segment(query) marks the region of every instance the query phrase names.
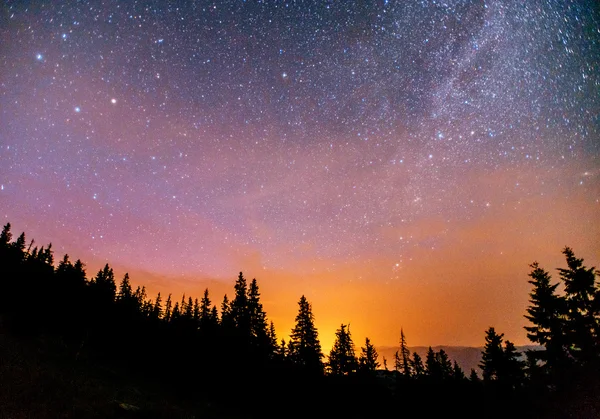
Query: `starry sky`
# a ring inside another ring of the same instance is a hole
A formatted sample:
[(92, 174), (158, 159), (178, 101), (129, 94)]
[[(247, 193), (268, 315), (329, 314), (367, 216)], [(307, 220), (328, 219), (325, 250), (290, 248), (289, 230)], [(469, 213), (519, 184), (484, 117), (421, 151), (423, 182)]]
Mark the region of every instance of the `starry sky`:
[(529, 290), (527, 265), (537, 259), (548, 271), (563, 265), (561, 249), (568, 244), (589, 265), (600, 264), (600, 10), (596, 1), (332, 1), (105, 1), (66, 2), (4, 1), (0, 11), (0, 217), (41, 244), (52, 241), (58, 258), (63, 252), (86, 262), (89, 276), (108, 261), (119, 279), (128, 270), (134, 284), (145, 284), (150, 292), (198, 295), (208, 286), (216, 303), (231, 289), (239, 271), (259, 281), (264, 305), (281, 338), (288, 336), (302, 293), (311, 301), (324, 347), (330, 346), (339, 323), (350, 323), (357, 344), (368, 335), (376, 345), (396, 345), (402, 326), (411, 345), (482, 345), (486, 327), (494, 326), (517, 344), (527, 343), (523, 328)]

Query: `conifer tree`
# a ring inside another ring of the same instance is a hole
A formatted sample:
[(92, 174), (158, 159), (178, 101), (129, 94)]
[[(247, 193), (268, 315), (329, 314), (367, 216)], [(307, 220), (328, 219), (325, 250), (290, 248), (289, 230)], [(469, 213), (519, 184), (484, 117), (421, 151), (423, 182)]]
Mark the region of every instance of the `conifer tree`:
[(99, 271), (94, 279), (90, 282), (90, 287), (95, 293), (103, 304), (111, 303), (115, 300), (116, 288), (113, 271), (107, 263), (103, 269)]
[(426, 356), (425, 369), (426, 367), (426, 375), (433, 379), (441, 379), (441, 369), (437, 359), (436, 354), (430, 346), (428, 349)]
[(455, 381), (464, 381), (466, 378), (464, 372), (457, 362), (458, 361), (454, 360), (452, 370), (452, 376)]
[(361, 348), (361, 354), (359, 358), (359, 364), (361, 369), (365, 371), (372, 372), (376, 371), (379, 366), (378, 358), (378, 354), (375, 348), (371, 343), (368, 337), (365, 340), (365, 346)]
[(519, 360), (520, 353), (516, 349), (515, 345), (511, 341), (507, 340), (504, 342), (503, 365), (499, 379), (508, 387), (513, 389), (522, 386), (525, 379), (524, 367), (524, 363)]
[(172, 313), (172, 303), (171, 294), (169, 294), (167, 299), (165, 303), (164, 319), (167, 324), (171, 321)]
[(410, 352), (407, 346), (406, 339), (402, 328), (401, 328), (400, 351), (399, 356), (400, 354), (400, 370), (403, 375), (408, 379), (411, 375)]
[(278, 346), (276, 333), (275, 328), (273, 321), (270, 321), (269, 325), (268, 334), (268, 348), (271, 355), (275, 354), (277, 352)]
[(128, 301), (132, 296), (132, 291), (128, 273), (125, 273), (125, 274), (120, 284), (117, 299), (121, 301)]
[(413, 352), (411, 364), (413, 372), (414, 372), (414, 376), (418, 378), (424, 375), (425, 373), (425, 368), (421, 357), (417, 352)]
[(268, 326), (266, 316), (266, 314), (260, 301), (260, 294), (256, 279), (253, 279), (250, 284), (247, 296), (247, 307), (249, 319), (250, 333), (256, 345), (263, 348), (266, 352), (270, 353), (275, 348), (271, 344), (268, 334)]
[(282, 338), (280, 344), (276, 346), (276, 357), (281, 361), (285, 360), (287, 354), (286, 347), (286, 343), (285, 339)]
[(25, 234), (23, 231), (21, 234), (13, 244), (13, 248), (17, 250), (22, 257), (23, 259), (25, 255), (25, 245), (26, 241), (25, 238)]
[(12, 240), (11, 225), (12, 224), (8, 223), (3, 227), (2, 233), (0, 235), (0, 247), (5, 249), (8, 248)]
[(188, 298), (187, 303), (185, 307), (185, 311), (184, 316), (186, 320), (191, 322), (193, 319), (193, 314), (194, 304), (191, 296), (189, 297)]
[(469, 377), (469, 381), (471, 381), (473, 383), (478, 383), (480, 380), (478, 375), (476, 371), (472, 367)]
[(231, 305), (228, 298), (226, 294), (225, 294), (222, 301), (221, 306), (221, 325), (225, 333), (230, 333), (235, 326), (234, 320), (232, 316)]
[(402, 369), (402, 361), (401, 356), (399, 351), (397, 349), (394, 354), (394, 371), (401, 373)]
[(157, 295), (153, 308), (152, 315), (154, 319), (160, 319), (163, 314), (162, 303), (161, 293), (159, 292)]
[(292, 330), (288, 344), (288, 357), (292, 363), (308, 371), (316, 373), (323, 373), (322, 357), (323, 357), (316, 327), (314, 325), (314, 318), (310, 304), (303, 295), (300, 299), (299, 303), (299, 311), (295, 319), (296, 323)]
[(525, 326), (528, 339), (545, 347), (545, 351), (533, 351), (530, 356), (545, 362), (544, 369), (562, 368), (567, 362), (566, 344), (563, 329), (563, 318), (566, 311), (566, 305), (564, 299), (555, 294), (559, 283), (551, 284), (551, 277), (548, 272), (539, 267), (539, 263), (535, 262), (529, 266), (533, 269), (528, 275), (531, 279), (527, 282), (534, 286), (530, 296), (530, 305), (527, 309), (526, 319), (531, 322), (532, 326)]
[(571, 248), (567, 247), (563, 250), (568, 268), (559, 268), (559, 274), (564, 283), (565, 289), (566, 312), (564, 325), (570, 354), (580, 365), (585, 365), (591, 361), (600, 359), (600, 291), (596, 282), (597, 273), (594, 267), (586, 268), (583, 264), (583, 259), (576, 258)]
[(451, 362), (446, 352), (442, 348), (435, 354), (436, 358), (441, 374), (441, 378), (446, 379), (452, 377), (453, 371), (453, 367)]
[(215, 325), (218, 325), (220, 323), (219, 318), (218, 310), (216, 306), (214, 305), (212, 306), (211, 315), (211, 319)]
[(500, 373), (501, 376), (504, 362), (504, 353), (502, 347), (503, 338), (504, 334), (498, 335), (493, 327), (491, 327), (486, 331), (485, 344), (482, 354), (482, 360), (479, 367), (482, 369), (484, 381), (488, 382), (497, 380)]
[(333, 347), (330, 352), (329, 359), (329, 368), (332, 375), (349, 375), (357, 371), (358, 363), (357, 359), (356, 359), (354, 346), (349, 328), (349, 326), (342, 324), (336, 332), (336, 338)]
[(248, 292), (246, 279), (243, 276), (242, 272), (240, 272), (234, 287), (235, 291), (235, 295), (230, 305), (231, 313), (231, 317), (236, 328), (238, 335), (247, 340), (251, 335), (250, 314), (248, 304)]
[(171, 316), (171, 322), (177, 322), (181, 319), (181, 315), (179, 307), (179, 302), (176, 302), (173, 308)]
[(205, 322), (209, 320), (211, 316), (211, 301), (209, 297), (209, 291), (207, 287), (204, 291), (203, 296), (200, 302), (200, 311), (199, 316), (202, 321)]
[(201, 311), (200, 304), (197, 298), (194, 299), (193, 308), (193, 320), (196, 325), (199, 325), (201, 316)]

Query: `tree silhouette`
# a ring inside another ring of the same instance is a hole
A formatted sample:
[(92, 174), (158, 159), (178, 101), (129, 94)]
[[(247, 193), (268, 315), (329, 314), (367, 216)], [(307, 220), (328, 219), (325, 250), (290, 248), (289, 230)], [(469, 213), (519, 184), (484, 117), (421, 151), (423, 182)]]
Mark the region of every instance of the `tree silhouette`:
[(447, 357), (444, 351), (443, 356), (440, 356), (440, 353), (436, 353), (431, 347), (429, 347), (426, 355), (425, 368), (425, 373), (430, 381), (440, 381), (446, 378), (445, 372), (446, 366), (442, 365), (441, 361), (447, 361)]
[(164, 318), (165, 322), (168, 323), (171, 321), (172, 313), (172, 303), (171, 294), (169, 294), (165, 303)]
[(355, 351), (349, 328), (349, 326), (342, 324), (336, 332), (336, 338), (333, 346), (330, 352), (328, 365), (331, 375), (348, 375), (356, 372), (358, 367), (358, 361), (355, 355)]
[(559, 283), (551, 284), (551, 277), (548, 272), (539, 267), (539, 263), (535, 262), (529, 266), (533, 269), (528, 275), (531, 279), (527, 281), (534, 286), (530, 296), (530, 303), (525, 318), (531, 322), (533, 326), (525, 326), (528, 339), (545, 347), (545, 351), (533, 351), (530, 356), (544, 361), (546, 369), (561, 368), (567, 363), (566, 343), (563, 331), (563, 318), (566, 307), (564, 300), (555, 293)]
[(236, 328), (237, 335), (248, 342), (252, 333), (251, 328), (251, 324), (250, 313), (248, 305), (248, 295), (247, 282), (241, 271), (234, 286), (235, 294), (230, 306), (232, 320)]
[(464, 372), (457, 362), (456, 363), (456, 359), (453, 363), (452, 370), (452, 378), (456, 381), (464, 381), (466, 378)]
[(317, 330), (314, 324), (314, 318), (311, 307), (303, 294), (298, 303), (299, 305), (299, 311), (295, 320), (296, 324), (292, 330), (288, 344), (288, 359), (295, 365), (309, 372), (322, 374), (323, 370), (322, 358), (323, 356)]
[(359, 363), (361, 370), (369, 372), (374, 372), (379, 366), (378, 358), (378, 354), (375, 348), (371, 343), (368, 337), (365, 340), (365, 346), (361, 348), (361, 354), (359, 358)]
[(98, 271), (96, 277), (90, 282), (90, 287), (93, 291), (98, 297), (100, 303), (104, 305), (110, 304), (115, 300), (116, 292), (116, 287), (114, 279), (114, 274), (112, 268), (109, 267), (108, 262), (102, 270)]
[(401, 329), (400, 349), (399, 353), (400, 359), (399, 358), (400, 364), (400, 371), (406, 378), (410, 378), (412, 374), (411, 367), (410, 356), (410, 352), (407, 345), (405, 336), (402, 327)]
[(498, 335), (493, 327), (491, 327), (486, 331), (485, 344), (482, 354), (482, 360), (480, 364), (482, 371), (484, 381), (493, 381), (498, 379), (499, 372), (502, 370), (504, 362), (504, 355), (502, 347), (503, 338), (503, 334)]
[(446, 352), (441, 348), (436, 354), (436, 358), (441, 374), (441, 379), (447, 379), (453, 376), (453, 368), (452, 363), (449, 358)]
[(266, 314), (260, 301), (260, 294), (256, 279), (253, 279), (248, 289), (247, 300), (247, 307), (249, 319), (250, 334), (254, 345), (266, 354), (271, 354), (274, 349), (272, 344), (273, 340), (269, 336), (269, 332)]
[(588, 269), (583, 264), (583, 259), (576, 258), (572, 250), (567, 247), (562, 251), (566, 258), (568, 268), (559, 268), (559, 274), (565, 285), (566, 314), (565, 319), (565, 331), (569, 345), (569, 351), (571, 355), (579, 364), (584, 365), (600, 357), (600, 308), (598, 304), (600, 300), (600, 292), (596, 283), (596, 271), (594, 267)]
[(524, 368), (524, 363), (519, 359), (520, 355), (512, 341), (506, 340), (504, 344), (503, 365), (500, 372), (501, 374), (499, 378), (503, 382), (505, 386), (511, 389), (515, 389), (521, 387), (525, 379)]
[(425, 373), (425, 368), (421, 357), (417, 352), (413, 352), (411, 364), (412, 370), (414, 372), (414, 376), (417, 378), (422, 377)]

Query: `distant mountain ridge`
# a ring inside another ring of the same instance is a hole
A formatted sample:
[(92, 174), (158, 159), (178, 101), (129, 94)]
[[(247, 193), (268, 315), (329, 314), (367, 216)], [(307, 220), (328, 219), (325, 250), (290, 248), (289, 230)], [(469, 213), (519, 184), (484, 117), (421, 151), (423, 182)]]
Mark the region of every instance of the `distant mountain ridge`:
[[(451, 361), (456, 360), (467, 376), (469, 375), (471, 369), (473, 369), (481, 376), (481, 370), (478, 365), (481, 361), (481, 354), (484, 347), (452, 346), (448, 346), (440, 345), (431, 347), (436, 352), (442, 349), (447, 353)], [(387, 366), (390, 371), (394, 369), (394, 353), (399, 350), (399, 346), (383, 346), (376, 348), (379, 355), (380, 368), (383, 368), (383, 358), (385, 357), (387, 361)], [(424, 362), (429, 346), (416, 346), (414, 347), (409, 347), (410, 353), (416, 352), (422, 357)], [(543, 350), (542, 347), (535, 345), (525, 345), (523, 346), (517, 346), (517, 351), (521, 353), (523, 357), (527, 350)]]

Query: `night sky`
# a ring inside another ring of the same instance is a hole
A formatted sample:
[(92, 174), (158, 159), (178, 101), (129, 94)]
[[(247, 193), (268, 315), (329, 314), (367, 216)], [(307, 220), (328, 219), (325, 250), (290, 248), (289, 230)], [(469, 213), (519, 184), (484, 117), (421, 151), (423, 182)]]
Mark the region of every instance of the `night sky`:
[(376, 345), (396, 345), (403, 326), (410, 345), (483, 345), (484, 330), (491, 325), (518, 344), (526, 343), (523, 318), (528, 298), (528, 264), (536, 260), (549, 271), (564, 265), (560, 251), (567, 244), (590, 265), (600, 265), (600, 13), (597, 1), (239, 1), (106, 1), (100, 2), (2, 2), (0, 20), (0, 218), (41, 245), (52, 241), (57, 259), (65, 252), (86, 262), (89, 277), (108, 261), (119, 279), (128, 270), (134, 284), (146, 284), (152, 298), (158, 292), (198, 296), (207, 285), (216, 304), (232, 290), (238, 271), (258, 280), (267, 314), (275, 323), (279, 338), (288, 336), (302, 293), (311, 301), (324, 347), (328, 348), (340, 323), (349, 323), (357, 345), (368, 335)]

